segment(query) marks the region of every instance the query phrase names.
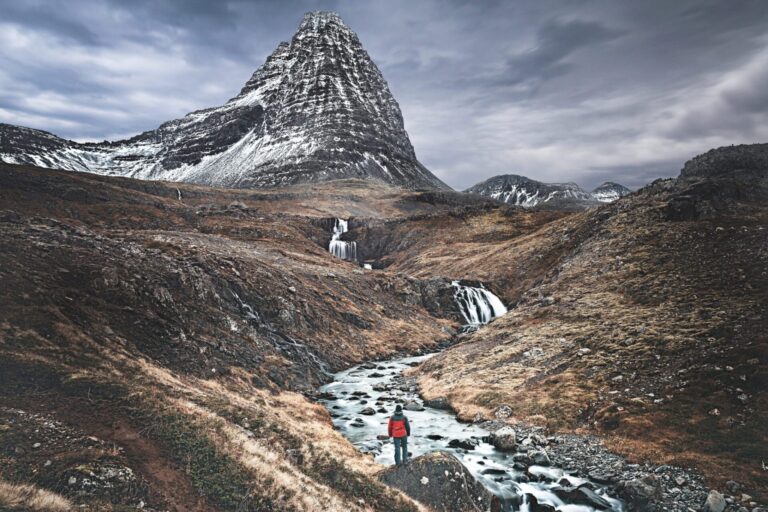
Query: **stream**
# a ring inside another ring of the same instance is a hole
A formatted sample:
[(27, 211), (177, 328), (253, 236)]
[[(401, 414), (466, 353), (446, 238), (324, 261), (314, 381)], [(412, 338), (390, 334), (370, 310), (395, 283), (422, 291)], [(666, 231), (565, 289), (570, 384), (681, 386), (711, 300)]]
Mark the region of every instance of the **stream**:
[[(477, 479), (491, 492), (500, 498), (506, 510), (518, 510), (524, 512), (553, 509), (564, 512), (589, 512), (595, 510), (623, 511), (622, 502), (609, 496), (605, 486), (575, 476), (555, 466), (531, 465), (527, 469), (514, 459), (516, 452), (502, 452), (483, 440), (491, 433), (476, 425), (459, 422), (451, 411), (424, 406), (415, 386), (400, 377), (402, 372), (432, 356), (428, 355), (402, 358), (360, 365), (336, 374), (333, 381), (320, 389), (324, 397), (321, 401), (328, 409), (338, 430), (362, 452), (371, 453), (377, 462), (386, 465), (394, 464), (392, 441), (386, 437), (388, 419), (397, 403), (414, 402), (424, 410), (404, 410), (411, 424), (411, 435), (408, 440), (409, 456), (414, 457), (437, 450), (447, 451), (460, 460)], [(577, 494), (579, 503), (568, 503), (563, 497), (563, 489), (582, 489)], [(474, 445), (473, 449), (466, 449), (467, 445), (464, 441)], [(537, 501), (539, 506), (532, 505)]]

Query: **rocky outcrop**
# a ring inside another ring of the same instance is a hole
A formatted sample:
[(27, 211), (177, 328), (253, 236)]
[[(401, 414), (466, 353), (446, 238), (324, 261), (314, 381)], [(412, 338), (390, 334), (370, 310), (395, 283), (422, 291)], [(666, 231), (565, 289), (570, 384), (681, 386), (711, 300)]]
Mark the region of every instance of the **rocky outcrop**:
[(405, 129), (401, 112), (381, 73), (362, 46), (357, 36), (334, 12), (315, 12), (306, 14), (291, 42), (282, 42), (236, 96), (222, 106), (196, 111), (127, 140), (82, 144), (60, 138), (47, 132), (0, 123), (0, 161), (145, 179), (180, 181), (235, 188), (266, 187), (349, 178), (365, 178), (411, 189), (449, 189), (418, 161)]
[(382, 471), (379, 476), (381, 481), (400, 490), (417, 501), (439, 512), (474, 512), (500, 509), (494, 498), (469, 472), (456, 458), (445, 452), (433, 452), (410, 460), (406, 465), (393, 466)]
[(716, 148), (695, 157), (685, 163), (680, 175), (683, 179), (719, 176), (738, 171), (743, 171), (765, 175), (768, 171), (768, 143), (735, 145)]
[(727, 211), (736, 212), (743, 210), (743, 204), (764, 202), (768, 200), (768, 144), (755, 144), (718, 148), (698, 156), (685, 163), (678, 180), (666, 183), (666, 187), (675, 192), (664, 209), (664, 215), (667, 220), (682, 221), (709, 219)]

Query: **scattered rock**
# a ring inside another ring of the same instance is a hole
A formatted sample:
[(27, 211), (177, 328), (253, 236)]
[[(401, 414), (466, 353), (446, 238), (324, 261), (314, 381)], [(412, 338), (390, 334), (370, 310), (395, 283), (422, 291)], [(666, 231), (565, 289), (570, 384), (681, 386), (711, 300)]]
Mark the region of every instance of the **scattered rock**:
[(546, 466), (552, 465), (547, 453), (543, 451), (534, 451), (530, 453), (531, 459), (535, 465)]
[(503, 404), (497, 408), (494, 412), (494, 417), (498, 419), (507, 419), (512, 415), (513, 411), (509, 405)]
[(439, 397), (429, 400), (424, 400), (424, 405), (435, 409), (446, 410), (451, 410), (451, 407), (446, 397)]
[(448, 446), (451, 448), (458, 448), (466, 450), (474, 450), (478, 443), (476, 440), (468, 439), (464, 439), (460, 440), (458, 439), (454, 439), (448, 442)]
[(504, 451), (513, 451), (517, 446), (515, 429), (509, 426), (505, 426), (490, 435), (490, 443), (499, 450)]
[(620, 493), (627, 503), (629, 511), (644, 512), (652, 508), (654, 502), (661, 498), (661, 488), (658, 481), (654, 475), (647, 475), (622, 483), (619, 489)]
[(610, 503), (590, 489), (585, 486), (575, 488), (556, 487), (552, 491), (559, 497), (567, 503), (571, 503), (581, 505), (586, 505), (594, 508), (598, 510), (607, 510), (611, 508)]
[(589, 472), (588, 475), (590, 479), (598, 483), (605, 484), (611, 484), (615, 483), (617, 475), (613, 472), (607, 470), (601, 469), (596, 469)]
[(704, 505), (702, 509), (703, 512), (723, 512), (726, 506), (726, 500), (722, 494), (715, 490), (711, 490), (708, 495)]
[(402, 407), (406, 410), (413, 411), (423, 411), (424, 409), (423, 405), (415, 401), (409, 401)]

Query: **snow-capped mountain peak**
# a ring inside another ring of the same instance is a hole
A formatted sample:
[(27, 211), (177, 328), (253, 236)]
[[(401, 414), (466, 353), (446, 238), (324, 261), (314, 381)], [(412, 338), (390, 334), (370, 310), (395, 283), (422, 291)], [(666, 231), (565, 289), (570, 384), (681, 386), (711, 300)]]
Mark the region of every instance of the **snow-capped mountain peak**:
[(575, 183), (545, 183), (522, 176), (513, 174), (495, 176), (469, 188), (465, 192), (487, 196), (509, 204), (527, 207), (545, 205), (550, 207), (575, 208), (582, 208), (596, 205), (602, 202), (610, 202), (630, 192), (627, 188), (615, 183), (607, 182), (597, 188), (591, 193), (584, 190)]
[(196, 111), (127, 140), (108, 143), (80, 144), (37, 130), (0, 124), (0, 161), (139, 178), (192, 182), (225, 187), (263, 187), (351, 178), (366, 178), (408, 188), (448, 188), (419, 163), (404, 127), (401, 112), (382, 75), (362, 46), (357, 36), (336, 13), (312, 12), (306, 14), (291, 41), (280, 43), (262, 66), (256, 70), (238, 94), (222, 106)]
[(601, 202), (612, 202), (632, 192), (630, 189), (620, 184), (612, 182), (605, 182), (594, 189), (591, 194), (597, 200)]

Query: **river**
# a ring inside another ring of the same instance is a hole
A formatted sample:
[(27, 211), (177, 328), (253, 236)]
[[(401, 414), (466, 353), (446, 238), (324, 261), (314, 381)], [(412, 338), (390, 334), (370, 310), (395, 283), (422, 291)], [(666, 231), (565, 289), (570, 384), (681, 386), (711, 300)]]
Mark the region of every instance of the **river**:
[[(577, 477), (557, 467), (532, 465), (525, 469), (513, 459), (514, 453), (500, 452), (492, 445), (481, 440), (490, 433), (477, 425), (459, 422), (451, 411), (426, 407), (421, 411), (405, 410), (411, 425), (408, 447), (412, 457), (437, 450), (447, 451), (457, 457), (483, 485), (502, 500), (508, 510), (531, 512), (531, 495), (541, 504), (550, 506), (561, 512), (589, 512), (595, 510), (612, 510), (618, 512), (623, 510), (622, 502), (609, 496), (607, 488), (589, 480)], [(429, 356), (416, 356), (360, 365), (336, 374), (334, 381), (320, 388), (324, 397), (321, 401), (330, 411), (335, 427), (362, 452), (371, 453), (377, 462), (386, 465), (394, 464), (392, 441), (378, 437), (387, 434), (387, 423), (396, 403), (414, 402), (424, 405), (415, 386), (400, 378), (403, 371), (420, 363)], [(581, 486), (600, 506), (568, 503), (561, 498), (563, 488), (577, 488)], [(475, 442), (474, 450), (448, 446), (452, 440)], [(368, 407), (374, 409), (367, 414), (361, 413)]]

